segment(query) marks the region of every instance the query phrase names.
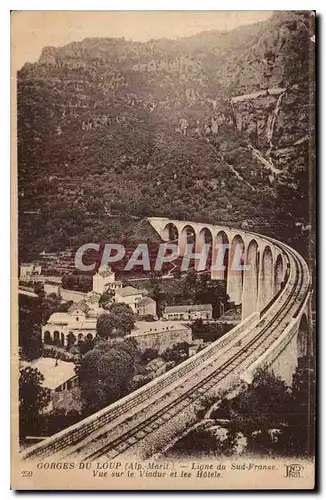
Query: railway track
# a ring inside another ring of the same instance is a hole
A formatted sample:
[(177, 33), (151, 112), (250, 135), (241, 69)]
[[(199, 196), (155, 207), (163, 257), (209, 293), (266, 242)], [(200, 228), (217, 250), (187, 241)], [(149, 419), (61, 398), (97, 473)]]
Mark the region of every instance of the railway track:
[[(301, 260), (292, 249), (278, 244), (288, 254), (292, 261), (292, 272), (288, 277), (286, 292), (282, 297), (277, 313), (273, 312), (275, 307), (265, 313), (258, 325), (253, 328), (254, 334), (246, 336), (247, 341), (245, 345), (236, 348), (234, 343), (230, 348), (228, 359), (215, 368), (213, 361), (202, 370), (207, 372), (200, 380), (187, 390), (183, 390), (186, 380), (180, 386), (178, 394), (171, 398), (162, 396), (165, 401), (159, 406), (155, 400), (134, 416), (134, 425), (128, 423), (125, 427), (118, 424), (117, 428), (112, 428), (108, 431), (104, 430), (93, 439), (80, 441), (69, 453), (65, 454), (65, 459), (71, 456), (84, 460), (94, 460), (101, 457), (112, 459), (127, 452), (131, 448), (185, 409), (189, 405), (193, 403), (228, 376), (235, 377), (239, 375), (245, 370), (247, 365), (252, 363), (253, 357), (258, 358), (278, 337), (286, 327), (298, 306), (298, 302), (302, 303), (303, 285), (307, 272), (304, 268)], [(210, 360), (229, 343), (229, 338), (219, 344), (217, 350), (213, 349), (208, 353), (206, 360)], [(198, 366), (202, 366), (203, 358), (197, 365), (188, 370), (188, 379), (193, 378), (193, 373)]]

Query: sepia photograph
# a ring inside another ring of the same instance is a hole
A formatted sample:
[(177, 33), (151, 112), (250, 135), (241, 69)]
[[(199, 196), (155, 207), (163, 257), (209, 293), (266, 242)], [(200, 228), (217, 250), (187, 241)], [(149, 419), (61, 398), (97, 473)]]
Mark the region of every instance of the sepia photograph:
[(34, 11), (11, 11), (11, 487), (16, 490), (182, 490), (315, 489), (316, 377), (316, 108), (316, 12), (302, 10), (250, 11)]

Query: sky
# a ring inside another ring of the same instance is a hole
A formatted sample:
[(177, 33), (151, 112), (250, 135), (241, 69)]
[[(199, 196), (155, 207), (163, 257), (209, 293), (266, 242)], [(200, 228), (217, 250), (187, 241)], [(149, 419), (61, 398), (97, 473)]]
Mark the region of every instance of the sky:
[(206, 30), (219, 30), (224, 31), (233, 29), (241, 25), (249, 24), (265, 20), (272, 15), (272, 11), (18, 11), (11, 13), (12, 70), (18, 70), (24, 63), (37, 61), (44, 46), (62, 46), (74, 41), (79, 41), (89, 37), (123, 37), (128, 40), (139, 41), (146, 41), (159, 38), (175, 38), (193, 35)]

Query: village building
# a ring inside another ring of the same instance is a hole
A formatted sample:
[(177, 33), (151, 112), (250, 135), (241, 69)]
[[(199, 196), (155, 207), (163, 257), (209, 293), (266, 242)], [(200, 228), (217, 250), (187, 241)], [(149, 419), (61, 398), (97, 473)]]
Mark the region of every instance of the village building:
[(138, 313), (138, 304), (141, 300), (143, 297), (142, 292), (131, 286), (126, 286), (128, 287), (121, 288), (115, 291), (115, 297), (114, 299), (115, 303), (124, 303), (130, 306), (133, 312), (136, 314)]
[(156, 316), (156, 301), (155, 301), (151, 298), (146, 296), (139, 300), (137, 304), (137, 313), (140, 317), (150, 315), (154, 317)]
[(36, 276), (41, 275), (42, 271), (42, 266), (38, 263), (21, 263), (20, 268), (20, 279), (22, 279), (36, 275)]
[(20, 368), (25, 368), (29, 367), (38, 370), (43, 375), (44, 379), (41, 383), (43, 387), (49, 389), (52, 395), (52, 399), (44, 411), (46, 413), (55, 409), (58, 402), (65, 398), (70, 391), (79, 385), (78, 378), (75, 372), (75, 367), (74, 363), (46, 357), (42, 357), (32, 362), (20, 361)]
[(116, 280), (114, 271), (109, 267), (105, 268), (100, 268), (98, 272), (93, 276), (93, 291), (101, 295), (106, 291), (110, 290), (114, 292), (122, 287), (121, 281)]
[[(51, 315), (46, 324), (42, 328), (41, 338), (44, 343), (64, 347), (72, 346), (85, 341), (92, 341), (96, 336), (97, 317), (104, 312), (98, 302), (100, 295), (91, 291), (86, 298), (77, 303), (73, 303), (67, 312), (56, 312)], [(133, 329), (127, 338), (134, 338), (141, 350), (152, 348), (161, 353), (179, 343), (185, 342), (190, 345), (192, 342), (192, 335), (191, 328), (181, 322), (175, 321), (171, 322), (161, 321), (136, 321)], [(120, 303), (127, 303), (123, 299), (132, 297), (133, 302), (129, 301), (129, 304), (135, 305), (133, 310), (137, 311), (136, 306), (142, 298), (140, 293), (132, 287), (127, 287), (119, 291), (127, 290), (127, 295), (120, 298)], [(152, 314), (154, 310), (153, 308), (156, 303), (150, 299), (149, 304), (150, 308), (144, 307), (143, 312), (146, 311), (146, 314)], [(139, 301), (133, 301), (139, 297)]]
[(84, 298), (80, 303), (75, 303), (69, 308), (68, 312), (56, 312), (51, 315), (46, 325), (42, 326), (42, 341), (47, 344), (62, 346), (71, 346), (81, 341), (89, 341), (94, 339), (96, 335), (96, 324), (99, 311), (96, 307), (92, 308)]
[(167, 320), (189, 320), (204, 319), (208, 320), (212, 319), (212, 304), (198, 304), (196, 305), (186, 305), (166, 306), (163, 313), (163, 318)]

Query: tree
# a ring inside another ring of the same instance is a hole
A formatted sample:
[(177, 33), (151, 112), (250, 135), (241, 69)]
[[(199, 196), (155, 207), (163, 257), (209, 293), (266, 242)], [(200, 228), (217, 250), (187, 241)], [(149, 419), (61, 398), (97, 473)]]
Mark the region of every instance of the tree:
[(186, 342), (182, 342), (172, 346), (171, 348), (167, 348), (161, 355), (162, 359), (168, 362), (169, 361), (173, 361), (177, 364), (185, 360), (189, 355), (189, 346)]
[(51, 391), (48, 389), (43, 387), (42, 384), (44, 377), (38, 370), (31, 367), (20, 369), (19, 386), (19, 409), (20, 431), (20, 437), (24, 437), (29, 433), (37, 432), (38, 417), (39, 417), (43, 409), (47, 406), (51, 399)]
[(155, 319), (154, 315), (150, 314), (147, 314), (143, 316), (140, 318), (144, 321), (151, 322), (155, 321)]
[(134, 325), (135, 321), (135, 316), (131, 308), (127, 304), (121, 303), (116, 304), (112, 304), (109, 308), (108, 313), (101, 314), (97, 321), (97, 334), (101, 337), (106, 339), (110, 337), (113, 338), (126, 335), (131, 331)]
[(68, 311), (73, 304), (73, 301), (69, 301), (59, 304), (59, 305), (57, 309), (57, 312), (68, 312)]
[(109, 308), (112, 303), (113, 297), (114, 299), (114, 294), (113, 290), (108, 290), (102, 294), (99, 300), (99, 306), (106, 310), (109, 309)]
[(123, 335), (129, 334), (134, 326), (135, 320), (135, 316), (130, 306), (126, 304), (122, 303), (115, 303), (110, 306), (109, 310), (111, 314), (115, 317), (115, 325), (118, 330), (122, 331)]
[(315, 411), (316, 389), (316, 379), (313, 359), (306, 357), (301, 359), (301, 366), (297, 367), (296, 371), (293, 377), (292, 391), (293, 409), (289, 416), (289, 425), (290, 433), (289, 440), (291, 444), (291, 449), (292, 453), (298, 456), (310, 456), (314, 455), (315, 425)]
[(283, 380), (271, 373), (266, 369), (259, 369), (255, 375), (251, 384), (248, 388), (232, 401), (231, 407), (231, 411), (233, 415), (233, 421), (246, 436), (250, 431), (269, 429), (275, 427), (281, 422), (286, 422), (288, 415), (291, 410), (291, 396), (290, 389)]
[(49, 296), (43, 298), (40, 304), (34, 304), (37, 309), (37, 313), (40, 317), (40, 324), (46, 324), (49, 318), (54, 312), (58, 311), (61, 301), (59, 297), (58, 297), (54, 294), (47, 295)]
[(228, 418), (234, 427), (235, 432), (241, 432), (248, 438), (248, 450), (253, 453), (274, 454), (286, 456), (305, 456), (313, 454), (314, 432), (314, 417), (313, 413), (314, 403), (314, 373), (311, 368), (300, 368), (296, 371), (292, 388), (288, 387), (283, 380), (264, 369), (258, 370), (250, 386), (232, 400), (224, 399), (216, 410), (211, 414), (211, 418)]
[(192, 429), (175, 443), (173, 450), (183, 454), (198, 456), (198, 454), (208, 455), (212, 454), (216, 456), (222, 455), (228, 455), (233, 453), (236, 440), (233, 429), (228, 430), (226, 434), (226, 438), (222, 440), (216, 435), (215, 435), (213, 430), (197, 427)]
[(25, 359), (30, 360), (38, 358), (41, 354), (42, 343), (41, 340), (41, 332), (42, 314), (41, 307), (45, 300), (32, 298), (23, 296), (19, 296), (19, 344), (22, 349), (22, 354)]
[(106, 339), (110, 336), (112, 336), (112, 332), (115, 326), (114, 318), (113, 318), (111, 314), (105, 313), (103, 313), (98, 317), (97, 322), (97, 335), (102, 338)]
[(79, 353), (82, 355), (86, 354), (86, 353), (94, 348), (94, 340), (86, 340), (78, 343), (78, 344)]
[(183, 297), (186, 302), (190, 303), (194, 303), (195, 297), (195, 293), (197, 282), (197, 273), (194, 269), (190, 269), (187, 274), (184, 280), (183, 281)]
[(44, 297), (45, 294), (44, 289), (44, 284), (40, 282), (36, 282), (34, 286), (34, 293), (36, 293), (40, 297)]
[(62, 278), (62, 284), (63, 288), (73, 290), (79, 291), (87, 293), (88, 292), (92, 289), (92, 279), (90, 276), (71, 274), (65, 274)]
[(147, 348), (142, 352), (140, 357), (141, 361), (146, 363), (158, 357), (158, 350), (153, 348)]
[(213, 342), (220, 338), (233, 328), (233, 325), (226, 323), (204, 323), (202, 319), (198, 318), (198, 319), (194, 320), (191, 326), (192, 330), (193, 337), (195, 338), (204, 340), (204, 342)]
[(134, 372), (134, 366), (135, 346), (131, 343), (127, 341), (112, 345), (106, 342), (100, 341), (95, 345), (94, 349), (90, 350), (84, 355), (76, 369), (79, 379), (83, 403), (84, 413), (89, 414), (100, 409), (122, 397), (128, 393), (129, 385)]

